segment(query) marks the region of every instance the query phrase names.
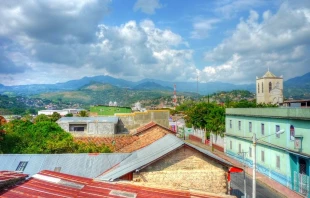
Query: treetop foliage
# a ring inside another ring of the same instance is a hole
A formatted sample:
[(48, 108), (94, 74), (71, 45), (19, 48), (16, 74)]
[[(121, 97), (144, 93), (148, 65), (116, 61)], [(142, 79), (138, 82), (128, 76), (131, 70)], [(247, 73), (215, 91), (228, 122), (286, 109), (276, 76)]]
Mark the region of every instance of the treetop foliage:
[(88, 144), (74, 141), (73, 137), (70, 133), (66, 132), (54, 122), (51, 122), (51, 120), (43, 120), (46, 118), (44, 116), (40, 116), (41, 118), (37, 120), (34, 124), (28, 120), (14, 120), (0, 127), (4, 130), (4, 133), (0, 134), (0, 153), (27, 154), (45, 154), (68, 153), (81, 153), (96, 152), (101, 153), (112, 152), (107, 146), (103, 144), (98, 146), (93, 144)]

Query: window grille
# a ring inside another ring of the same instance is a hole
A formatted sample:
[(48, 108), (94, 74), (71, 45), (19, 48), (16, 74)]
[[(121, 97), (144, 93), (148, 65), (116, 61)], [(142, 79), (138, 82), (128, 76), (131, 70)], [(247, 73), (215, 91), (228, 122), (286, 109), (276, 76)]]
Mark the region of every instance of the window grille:
[(16, 167), (16, 171), (24, 171), (24, 170), (26, 167), (28, 163), (28, 161), (20, 161), (20, 162), (17, 168)]

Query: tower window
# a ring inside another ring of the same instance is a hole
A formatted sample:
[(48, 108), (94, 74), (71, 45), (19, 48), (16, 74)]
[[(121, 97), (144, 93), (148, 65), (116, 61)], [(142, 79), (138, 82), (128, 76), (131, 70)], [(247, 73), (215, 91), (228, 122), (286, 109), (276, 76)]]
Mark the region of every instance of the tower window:
[(260, 86), (259, 88), (259, 83), (257, 84), (258, 88), (257, 86), (258, 93), (260, 93), (259, 90)]
[(272, 89), (272, 84), (273, 83), (269, 82), (269, 93)]
[(262, 94), (264, 92), (263, 81), (262, 83)]

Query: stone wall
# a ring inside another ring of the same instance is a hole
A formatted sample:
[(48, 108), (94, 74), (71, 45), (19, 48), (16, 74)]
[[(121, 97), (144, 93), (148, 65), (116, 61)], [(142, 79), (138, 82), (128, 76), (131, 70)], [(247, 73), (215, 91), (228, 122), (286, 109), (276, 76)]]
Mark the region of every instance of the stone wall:
[(167, 110), (149, 110), (146, 112), (138, 112), (123, 114), (115, 114), (115, 116), (119, 117), (120, 120), (118, 126), (118, 132), (122, 133), (123, 132), (128, 132), (133, 129), (135, 129), (152, 121), (157, 123), (158, 124), (167, 128), (169, 128), (169, 111)]
[(150, 165), (136, 173), (133, 174), (133, 181), (137, 184), (148, 186), (153, 186), (177, 189), (185, 189), (200, 190), (202, 191), (220, 194), (227, 194), (227, 168), (207, 157), (203, 154), (189, 147), (185, 146), (181, 148), (168, 155), (162, 159)]

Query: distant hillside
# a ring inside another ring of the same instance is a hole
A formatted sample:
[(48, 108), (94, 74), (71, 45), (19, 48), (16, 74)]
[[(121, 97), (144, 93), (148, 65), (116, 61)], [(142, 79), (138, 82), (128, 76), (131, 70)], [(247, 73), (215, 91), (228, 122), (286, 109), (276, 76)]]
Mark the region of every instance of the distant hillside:
[(286, 98), (293, 97), (291, 98), (298, 99), (309, 99), (310, 97), (310, 72), (306, 74), (305, 75), (293, 78), (288, 80), (284, 82), (284, 93)]
[[(150, 90), (159, 91), (172, 91), (174, 85), (175, 83), (177, 92), (188, 92), (197, 93), (204, 95), (215, 93), (222, 91), (242, 90), (246, 90), (255, 93), (256, 89), (255, 87), (255, 83), (251, 84), (237, 85), (229, 83), (218, 82), (198, 83), (198, 87), (196, 82), (176, 82), (164, 81), (152, 79), (144, 79), (140, 81), (136, 82), (128, 81), (121, 79), (114, 78), (109, 76), (95, 76), (93, 77), (85, 77), (81, 79), (76, 80), (72, 80), (64, 83), (50, 84), (11, 86), (0, 86), (0, 94), (13, 95), (36, 95), (44, 93), (59, 92), (72, 91), (76, 91), (83, 88), (83, 87), (93, 83), (103, 83), (112, 85), (119, 88), (125, 88), (125, 90), (129, 90), (133, 89), (136, 90), (152, 91)], [(310, 78), (310, 72), (302, 76), (290, 79), (284, 82), (284, 94), (286, 98), (291, 97), (296, 99), (303, 98), (310, 98), (310, 84), (309, 86)]]
[(151, 82), (147, 81), (133, 87), (133, 89), (138, 90), (162, 90), (171, 91), (174, 89), (172, 88), (167, 86), (163, 86), (154, 82)]
[[(134, 89), (122, 88), (115, 86), (107, 84), (97, 83), (91, 83), (78, 89), (74, 91), (65, 91), (45, 93), (40, 94), (35, 96), (36, 97), (47, 99), (54, 101), (70, 102), (75, 103), (81, 103), (85, 105), (107, 104), (111, 101), (115, 101), (121, 106), (129, 106), (133, 104), (138, 101), (143, 101), (152, 103), (152, 100), (155, 104), (159, 104), (160, 100), (164, 98), (171, 99), (172, 95), (172, 91), (158, 90), (138, 90)], [(186, 97), (197, 97), (197, 94), (193, 93), (179, 93)]]

